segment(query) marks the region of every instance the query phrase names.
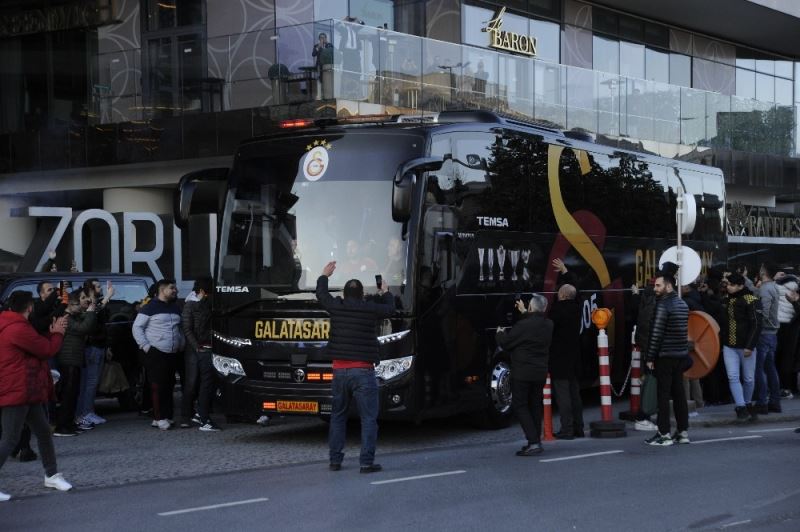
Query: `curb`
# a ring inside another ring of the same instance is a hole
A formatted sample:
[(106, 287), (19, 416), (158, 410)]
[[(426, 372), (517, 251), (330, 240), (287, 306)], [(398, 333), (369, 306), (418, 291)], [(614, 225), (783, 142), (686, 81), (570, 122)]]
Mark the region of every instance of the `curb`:
[(755, 426), (767, 423), (777, 423), (800, 422), (800, 414), (772, 414), (759, 416), (758, 421), (752, 422), (737, 422), (735, 415), (732, 411), (730, 415), (719, 419), (707, 419), (689, 418), (689, 427), (704, 428), (726, 426), (735, 426), (739, 427), (748, 426)]

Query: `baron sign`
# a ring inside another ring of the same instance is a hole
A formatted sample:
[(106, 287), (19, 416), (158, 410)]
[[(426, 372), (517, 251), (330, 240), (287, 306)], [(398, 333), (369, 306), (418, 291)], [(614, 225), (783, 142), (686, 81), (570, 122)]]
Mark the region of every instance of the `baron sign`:
[(502, 18), (507, 8), (503, 7), (495, 14), (493, 19), (487, 22), (486, 26), (480, 30), (489, 34), (489, 46), (494, 48), (531, 56), (537, 56), (537, 40), (535, 37), (509, 32), (502, 30), (503, 20)]

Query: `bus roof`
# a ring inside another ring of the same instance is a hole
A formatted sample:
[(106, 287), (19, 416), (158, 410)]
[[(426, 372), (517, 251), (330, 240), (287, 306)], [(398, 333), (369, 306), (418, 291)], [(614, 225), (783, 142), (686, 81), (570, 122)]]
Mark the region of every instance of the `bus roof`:
[(482, 126), (489, 130), (499, 126), (543, 136), (545, 141), (595, 152), (611, 154), (618, 153), (629, 153), (643, 160), (664, 165), (692, 168), (700, 172), (720, 174), (721, 170), (714, 167), (661, 156), (650, 152), (618, 147), (596, 142), (591, 133), (581, 130), (561, 130), (553, 123), (485, 110), (467, 110), (463, 111), (446, 111), (421, 115), (358, 115), (341, 118), (293, 119), (280, 122), (275, 130), (242, 142), (240, 147), (274, 139), (316, 133), (325, 130), (343, 131), (368, 129), (375, 133), (401, 130), (417, 130), (428, 135), (433, 130), (455, 131), (463, 130), (465, 125)]

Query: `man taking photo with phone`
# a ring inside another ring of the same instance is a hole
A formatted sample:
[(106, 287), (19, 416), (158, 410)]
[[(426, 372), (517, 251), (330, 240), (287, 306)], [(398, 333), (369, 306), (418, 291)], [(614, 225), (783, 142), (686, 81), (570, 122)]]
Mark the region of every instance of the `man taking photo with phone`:
[(317, 281), (316, 296), (320, 303), (330, 316), (330, 333), (327, 350), (333, 362), (333, 380), (332, 384), (333, 398), (329, 434), (330, 462), (329, 467), (331, 471), (339, 471), (343, 462), (347, 419), (352, 400), (356, 402), (361, 420), (361, 434), (360, 473), (371, 473), (380, 471), (382, 467), (374, 462), (377, 436), (377, 419), (379, 408), (378, 388), (374, 365), (379, 361), (378, 341), (375, 332), (377, 320), (391, 317), (395, 310), (395, 302), (386, 282), (381, 279), (379, 291), (380, 302), (365, 302), (363, 285), (358, 279), (351, 279), (344, 285), (343, 298), (331, 296), (328, 289), (328, 280), (336, 268), (336, 262), (328, 262)]

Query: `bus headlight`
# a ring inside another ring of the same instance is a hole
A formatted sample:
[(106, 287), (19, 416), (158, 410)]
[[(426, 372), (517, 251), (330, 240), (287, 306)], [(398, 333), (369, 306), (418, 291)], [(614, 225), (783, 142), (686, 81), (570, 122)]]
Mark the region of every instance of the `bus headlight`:
[(237, 359), (213, 354), (213, 364), (216, 370), (222, 375), (227, 376), (230, 374), (245, 376), (245, 372), (242, 365)]
[(213, 334), (214, 338), (221, 342), (231, 346), (237, 347), (252, 346), (252, 342), (251, 339), (228, 336), (225, 336), (215, 332)]
[(392, 379), (401, 375), (411, 369), (413, 360), (413, 356), (406, 356), (404, 357), (384, 360), (378, 363), (375, 370), (376, 376), (384, 381)]

